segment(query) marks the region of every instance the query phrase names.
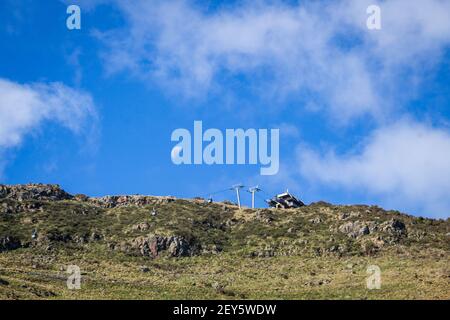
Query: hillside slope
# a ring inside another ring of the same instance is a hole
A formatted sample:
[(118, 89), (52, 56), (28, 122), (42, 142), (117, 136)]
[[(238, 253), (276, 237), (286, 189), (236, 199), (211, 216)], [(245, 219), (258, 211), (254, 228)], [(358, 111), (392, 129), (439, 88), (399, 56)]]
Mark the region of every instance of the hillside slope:
[[(28, 185), (0, 186), (0, 299), (78, 299), (82, 298), (181, 299), (229, 298), (242, 299), (307, 299), (339, 298), (362, 299), (409, 298), (418, 299), (450, 299), (450, 276), (449, 263), (450, 241), (450, 221), (417, 218), (394, 211), (387, 211), (375, 206), (337, 206), (321, 202), (290, 210), (258, 209), (238, 209), (235, 205), (224, 203), (206, 203), (200, 199), (187, 200), (167, 197), (133, 196), (119, 196), (92, 198), (81, 195), (72, 196), (55, 185)], [(68, 290), (66, 283), (68, 275), (66, 271), (69, 265), (77, 265), (82, 270), (81, 290)], [(368, 290), (366, 285), (367, 269), (372, 264), (381, 269), (381, 290)]]

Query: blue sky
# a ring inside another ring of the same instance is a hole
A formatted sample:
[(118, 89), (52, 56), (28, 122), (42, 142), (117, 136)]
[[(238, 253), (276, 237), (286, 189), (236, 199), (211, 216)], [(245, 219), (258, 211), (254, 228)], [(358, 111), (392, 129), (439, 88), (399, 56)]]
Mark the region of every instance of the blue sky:
[[(341, 204), (360, 203), (373, 204), (422, 216), (447, 218), (450, 212), (450, 21), (446, 14), (450, 9), (450, 1), (353, 1), (231, 1), (125, 1), (111, 0), (79, 1), (5, 1), (0, 2), (0, 182), (9, 184), (34, 182), (57, 183), (70, 192), (97, 196), (109, 194), (149, 194), (185, 197), (204, 196), (237, 183), (260, 186), (266, 193), (259, 194), (258, 205), (264, 206), (262, 199), (287, 188), (306, 202), (322, 200)], [(179, 127), (192, 130), (194, 120), (202, 120), (204, 128), (249, 128), (280, 129), (280, 172), (273, 176), (260, 176), (259, 165), (174, 165), (171, 160), (171, 132)], [(368, 30), (366, 8), (374, 3), (381, 7), (382, 30)], [(68, 30), (66, 9), (69, 4), (80, 5), (82, 21), (81, 30)], [(233, 192), (223, 192), (214, 199), (233, 199)], [(245, 194), (244, 203), (249, 204), (251, 199)]]

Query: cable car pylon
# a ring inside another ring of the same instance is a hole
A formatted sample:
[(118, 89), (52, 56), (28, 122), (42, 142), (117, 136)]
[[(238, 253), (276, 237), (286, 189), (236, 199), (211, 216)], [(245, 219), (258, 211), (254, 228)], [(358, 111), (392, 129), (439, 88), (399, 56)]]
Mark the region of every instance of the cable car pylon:
[(241, 209), (240, 194), (240, 189), (241, 189), (245, 186), (241, 184), (235, 184), (237, 185), (233, 185), (232, 188), (233, 189), (236, 191), (237, 201), (239, 209)]
[(256, 208), (255, 207), (255, 193), (260, 191), (262, 190), (258, 187), (260, 186), (253, 186), (255, 187), (251, 187), (247, 190), (252, 194), (252, 209)]

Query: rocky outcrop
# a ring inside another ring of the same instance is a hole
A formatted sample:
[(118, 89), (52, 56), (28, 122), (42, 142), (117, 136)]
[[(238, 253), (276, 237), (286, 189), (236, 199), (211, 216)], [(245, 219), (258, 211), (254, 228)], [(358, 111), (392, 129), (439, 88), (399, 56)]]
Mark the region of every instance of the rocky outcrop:
[(340, 232), (345, 234), (350, 237), (354, 238), (358, 238), (365, 235), (368, 235), (370, 232), (369, 225), (364, 222), (356, 221), (354, 222), (348, 222), (344, 224), (343, 224), (338, 228)]
[(18, 249), (18, 248), (22, 247), (21, 241), (16, 238), (11, 236), (5, 236), (0, 238), (0, 252), (14, 250)]
[(105, 208), (125, 207), (130, 206), (139, 206), (152, 205), (165, 204), (176, 200), (172, 197), (159, 197), (136, 195), (132, 195), (130, 196), (108, 196), (97, 198), (89, 198), (89, 202), (95, 205)]
[[(147, 257), (155, 258), (159, 256), (165, 251), (169, 257), (183, 257), (190, 256), (194, 255), (199, 252), (200, 246), (196, 244), (188, 242), (187, 240), (182, 237), (178, 236), (171, 236), (167, 237), (156, 235), (145, 237), (139, 237), (133, 240), (131, 244), (127, 249), (138, 250), (141, 255)], [(121, 246), (126, 248), (128, 246)]]
[(394, 236), (404, 236), (407, 234), (407, 230), (405, 224), (401, 221), (396, 219), (392, 219), (390, 220), (385, 222), (380, 225), (381, 230), (390, 234)]
[(392, 218), (391, 220), (387, 221), (381, 223), (377, 221), (360, 221), (348, 222), (343, 224), (339, 226), (338, 230), (343, 233), (352, 238), (360, 238), (363, 236), (371, 234), (376, 234), (378, 235), (376, 240), (380, 246), (381, 245), (387, 243), (393, 244), (397, 243), (400, 239), (407, 236), (407, 230), (405, 224), (401, 221), (397, 219)]
[(74, 233), (72, 234), (55, 230), (50, 231), (41, 233), (35, 230), (32, 234), (33, 245), (44, 246), (51, 244), (60, 243), (67, 243), (84, 244), (103, 240), (104, 236), (97, 231), (93, 231), (89, 233), (80, 234)]
[(53, 201), (64, 200), (68, 200), (73, 198), (73, 196), (61, 189), (59, 185), (39, 184), (27, 184), (23, 185), (0, 185), (0, 199), (12, 199), (16, 200), (20, 202), (26, 200), (44, 200)]
[(41, 203), (35, 202), (21, 202), (10, 200), (8, 201), (3, 201), (0, 205), (0, 214), (12, 214), (22, 212), (30, 212), (43, 211), (43, 206)]

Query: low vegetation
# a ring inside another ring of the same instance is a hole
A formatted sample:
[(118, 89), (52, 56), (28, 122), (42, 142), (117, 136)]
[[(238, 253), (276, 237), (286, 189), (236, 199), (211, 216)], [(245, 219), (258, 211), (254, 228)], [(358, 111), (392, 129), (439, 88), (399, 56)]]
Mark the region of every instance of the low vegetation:
[[(0, 299), (406, 299), (450, 299), (449, 253), (450, 249), (450, 221), (414, 217), (394, 211), (387, 211), (375, 206), (337, 206), (322, 202), (316, 203), (297, 209), (282, 210), (268, 209), (239, 209), (232, 204), (218, 203), (207, 203), (200, 199), (187, 200), (164, 197), (143, 197), (139, 196), (90, 198), (81, 195), (71, 196), (54, 186), (32, 185), (28, 186), (0, 186)], [(77, 265), (81, 271), (81, 290), (69, 290), (67, 286), (67, 267)], [(377, 265), (381, 271), (381, 289), (369, 290), (366, 284), (369, 265)]]

